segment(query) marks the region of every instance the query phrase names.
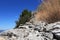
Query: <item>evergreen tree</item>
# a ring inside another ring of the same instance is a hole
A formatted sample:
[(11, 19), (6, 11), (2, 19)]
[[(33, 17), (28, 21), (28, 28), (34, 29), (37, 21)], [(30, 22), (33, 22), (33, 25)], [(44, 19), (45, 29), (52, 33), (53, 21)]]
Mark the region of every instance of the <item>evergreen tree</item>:
[(18, 28), (21, 24), (25, 24), (27, 22), (31, 19), (31, 11), (29, 11), (25, 9), (25, 10), (22, 11), (22, 13), (19, 18), (16, 22), (16, 27), (14, 28)]

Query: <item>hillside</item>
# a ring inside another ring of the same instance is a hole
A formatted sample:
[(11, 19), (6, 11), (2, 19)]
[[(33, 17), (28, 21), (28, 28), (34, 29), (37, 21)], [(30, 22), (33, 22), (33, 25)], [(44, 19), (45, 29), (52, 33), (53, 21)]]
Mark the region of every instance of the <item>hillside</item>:
[[(30, 20), (30, 21), (27, 22), (22, 25), (19, 25), (17, 28), (8, 30), (0, 33), (0, 40), (4, 39), (2, 40), (60, 40), (60, 7), (59, 0), (52, 0), (54, 1), (50, 0), (44, 0), (40, 6), (39, 4), (39, 6), (35, 12), (32, 12), (32, 16)], [(1, 39), (1, 38), (2, 38), (2, 39)]]

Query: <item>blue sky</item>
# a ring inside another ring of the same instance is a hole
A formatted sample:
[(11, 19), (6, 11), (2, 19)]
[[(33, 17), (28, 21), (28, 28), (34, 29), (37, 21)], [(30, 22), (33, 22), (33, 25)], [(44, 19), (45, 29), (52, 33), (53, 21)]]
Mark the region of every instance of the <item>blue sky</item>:
[(15, 27), (15, 22), (19, 17), (20, 13), (21, 15), (22, 10), (27, 9), (32, 11), (36, 10), (36, 9), (38, 6), (40, 2), (39, 0), (0, 0), (0, 30), (4, 30), (11, 29)]

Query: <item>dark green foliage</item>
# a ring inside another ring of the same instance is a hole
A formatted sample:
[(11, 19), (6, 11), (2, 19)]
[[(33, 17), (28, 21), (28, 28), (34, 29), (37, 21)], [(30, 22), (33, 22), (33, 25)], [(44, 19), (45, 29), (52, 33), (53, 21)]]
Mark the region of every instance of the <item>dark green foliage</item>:
[(21, 24), (25, 24), (27, 22), (31, 19), (31, 11), (25, 10), (23, 10), (22, 13), (19, 18), (17, 22), (16, 20), (16, 27), (14, 28), (18, 28)]

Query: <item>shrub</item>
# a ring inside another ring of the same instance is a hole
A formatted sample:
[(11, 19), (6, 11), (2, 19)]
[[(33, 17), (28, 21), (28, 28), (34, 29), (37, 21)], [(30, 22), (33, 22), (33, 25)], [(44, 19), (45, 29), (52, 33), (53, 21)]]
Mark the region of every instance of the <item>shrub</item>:
[(55, 22), (60, 21), (60, 0), (44, 0), (41, 4), (40, 6), (39, 4), (39, 6), (36, 13), (35, 18), (36, 20), (41, 21), (45, 21), (49, 23), (51, 23)]

